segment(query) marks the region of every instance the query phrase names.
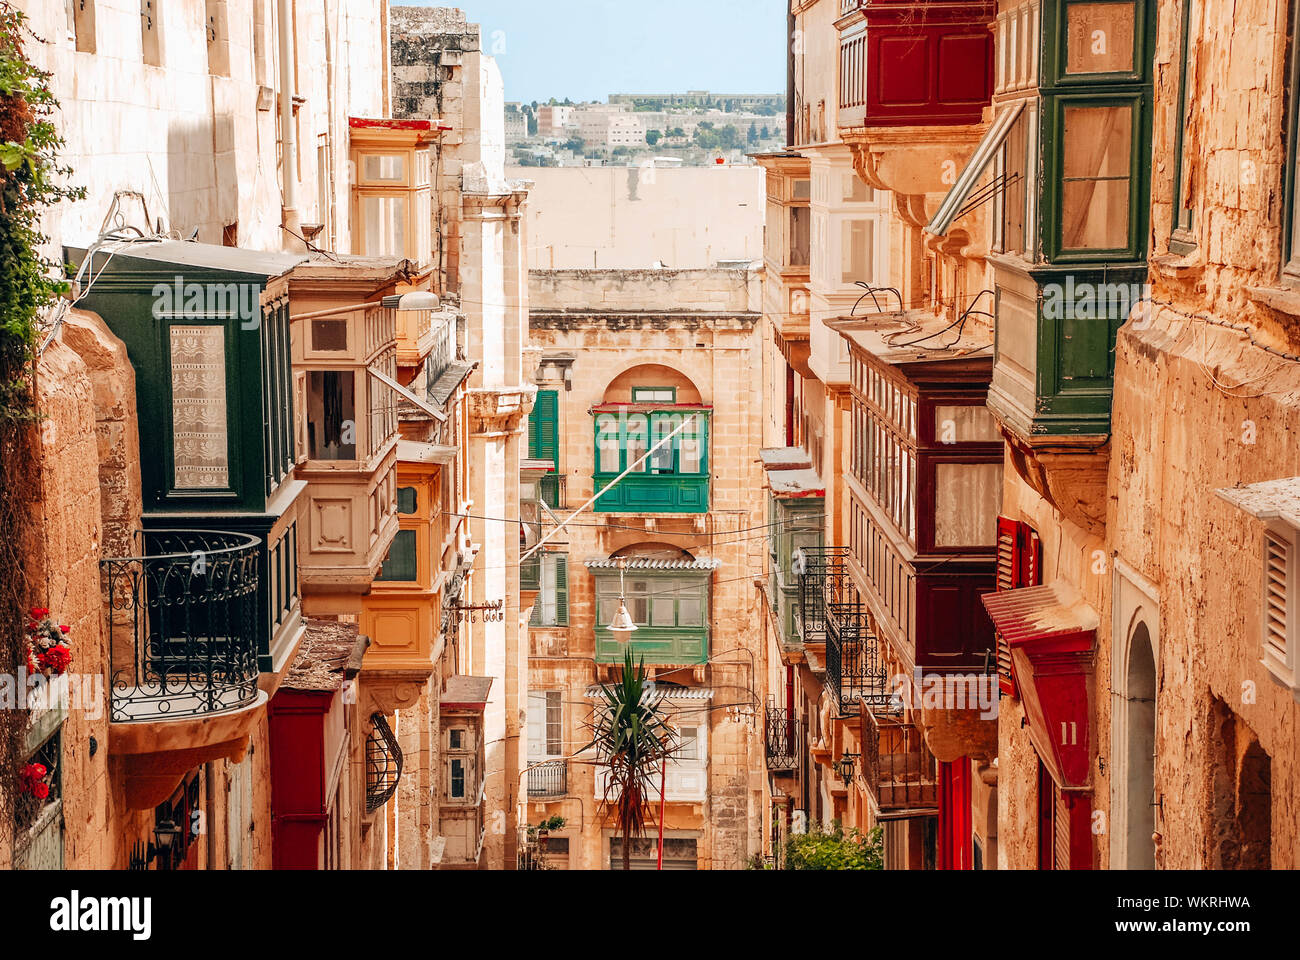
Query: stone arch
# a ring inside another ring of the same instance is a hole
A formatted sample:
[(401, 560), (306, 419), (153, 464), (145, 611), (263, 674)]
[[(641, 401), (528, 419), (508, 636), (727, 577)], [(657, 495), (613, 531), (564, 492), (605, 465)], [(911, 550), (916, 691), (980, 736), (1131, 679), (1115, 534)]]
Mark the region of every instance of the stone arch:
[(1149, 628), (1144, 620), (1139, 619), (1129, 635), (1125, 669), (1126, 680), (1121, 708), (1125, 711), (1127, 777), (1124, 785), (1126, 810), (1125, 825), (1126, 866), (1131, 869), (1154, 869), (1156, 865), (1153, 835), (1156, 831), (1155, 814), (1156, 696), (1156, 666)]
[(691, 378), (675, 368), (655, 363), (643, 363), (627, 368), (613, 378), (604, 389), (603, 403), (632, 403), (632, 387), (637, 386), (659, 386), (676, 388), (677, 404), (702, 404), (704, 400), (701, 392)]
[(696, 558), (688, 551), (675, 545), (663, 542), (642, 541), (621, 548), (610, 555), (611, 559), (648, 558), (662, 560), (679, 560), (692, 561)]

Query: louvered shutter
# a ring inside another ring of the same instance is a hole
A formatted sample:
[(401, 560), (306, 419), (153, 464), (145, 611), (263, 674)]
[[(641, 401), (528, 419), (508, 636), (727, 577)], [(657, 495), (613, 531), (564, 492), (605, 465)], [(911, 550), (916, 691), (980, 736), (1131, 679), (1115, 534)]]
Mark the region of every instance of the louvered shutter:
[(1265, 648), (1287, 663), (1288, 629), (1288, 576), (1291, 557), (1291, 544), (1270, 531), (1265, 531), (1264, 633)]
[(529, 414), (529, 459), (548, 460), (558, 467), (558, 390), (540, 390), (537, 394), (533, 411)]
[[(997, 545), (996, 588), (998, 592), (1014, 589), (1019, 585), (1020, 555), (1020, 522), (999, 515), (997, 519)], [(997, 665), (1000, 693), (1014, 698), (1018, 696), (1013, 674), (1010, 651), (1001, 633), (996, 632)]]
[(545, 726), (547, 702), (547, 694), (543, 692), (537, 692), (529, 691), (527, 701), (527, 719), (528, 753), (529, 758), (542, 758), (545, 754)]
[(1071, 870), (1071, 812), (1063, 791), (1053, 785), (1053, 870)]
[(555, 605), (556, 613), (555, 625), (560, 626), (568, 626), (568, 611), (567, 554), (560, 554), (555, 557), (556, 569), (556, 601)]

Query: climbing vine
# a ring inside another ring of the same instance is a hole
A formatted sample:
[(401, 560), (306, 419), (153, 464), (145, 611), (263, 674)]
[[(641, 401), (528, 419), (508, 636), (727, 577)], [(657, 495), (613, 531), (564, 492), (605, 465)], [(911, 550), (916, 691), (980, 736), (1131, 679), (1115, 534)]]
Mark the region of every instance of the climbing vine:
[[(69, 287), (61, 276), (61, 265), (41, 252), (48, 239), (40, 230), (43, 212), (64, 200), (84, 197), (84, 189), (67, 186), (71, 170), (57, 161), (62, 142), (51, 119), (57, 106), (47, 75), (28, 60), (27, 46), (43, 42), (32, 33), (23, 14), (0, 0), (0, 672), (16, 679), (27, 655), (27, 610), (32, 607), (31, 550), (39, 497), (38, 420), (35, 398), (35, 369), (40, 317)], [(27, 721), (23, 691), (17, 690), (16, 702), (0, 703), (0, 797), (14, 798), (19, 790)], [(12, 835), (13, 817), (0, 815), (0, 837)]]

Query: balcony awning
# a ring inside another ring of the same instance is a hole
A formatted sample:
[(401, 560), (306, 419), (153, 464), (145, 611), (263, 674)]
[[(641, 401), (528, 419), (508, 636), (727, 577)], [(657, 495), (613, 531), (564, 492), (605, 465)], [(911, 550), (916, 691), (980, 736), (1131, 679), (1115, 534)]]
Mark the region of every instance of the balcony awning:
[(438, 410), (390, 377), (385, 373), (372, 366), (368, 368), (369, 374), (377, 379), (404, 399), (413, 404), (425, 413), (435, 418), (441, 423), (445, 423), (448, 418), (445, 414)]
[(492, 677), (482, 677), (463, 675), (455, 675), (447, 679), (446, 689), (440, 697), (440, 709), (445, 710), (467, 710), (481, 712), (485, 709), (493, 679)]
[(812, 467), (811, 457), (802, 448), (794, 447), (783, 447), (781, 448), (765, 448), (759, 450), (759, 458), (765, 470), (774, 471), (808, 469)]
[(1094, 657), (1099, 616), (1073, 586), (1059, 579), (1050, 584), (987, 594), (981, 598), (999, 635), (1010, 649), (1018, 687), (1029, 722), (1031, 742), (1057, 785), (1065, 790), (1090, 790), (1090, 750), (1095, 679)]
[(465, 381), (479, 364), (475, 362), (453, 362), (447, 366), (432, 385), (428, 389), (428, 396), (429, 400), (444, 408), (452, 395)]
[[(721, 566), (721, 560), (710, 558), (686, 559), (663, 559), (640, 557), (623, 558), (625, 571), (713, 571)], [(619, 560), (615, 558), (593, 558), (585, 561), (585, 566), (590, 570), (608, 570), (617, 571)]]
[(972, 191), (1005, 140), (1013, 124), (1024, 108), (1025, 101), (1021, 100), (1006, 106), (999, 112), (992, 125), (978, 145), (974, 154), (926, 228), (926, 232), (936, 236), (944, 236), (963, 210)]
[(1300, 477), (1292, 477), (1261, 482), (1237, 487), (1216, 489), (1215, 494), (1258, 520), (1280, 520), (1294, 527), (1300, 528)]
[(405, 439), (399, 439), (397, 453), (398, 461), (403, 463), (426, 464), (447, 464), (454, 461), (459, 451), (459, 447)]

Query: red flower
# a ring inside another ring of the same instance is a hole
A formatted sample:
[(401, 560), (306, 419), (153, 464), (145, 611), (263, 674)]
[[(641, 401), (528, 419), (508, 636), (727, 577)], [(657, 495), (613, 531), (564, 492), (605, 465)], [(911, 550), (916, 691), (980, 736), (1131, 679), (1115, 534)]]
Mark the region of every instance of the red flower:
[(48, 770), (43, 764), (37, 763), (28, 763), (25, 768), (23, 776), (30, 780), (39, 780), (46, 776)]
[(70, 627), (66, 625), (59, 625), (59, 630), (64, 634), (70, 633)]
[(40, 664), (51, 669), (56, 674), (61, 674), (65, 672), (73, 659), (71, 651), (65, 646), (60, 643), (50, 647), (40, 655)]
[(32, 784), (31, 793), (37, 798), (42, 800), (48, 798), (49, 794), (49, 785), (42, 781)]

